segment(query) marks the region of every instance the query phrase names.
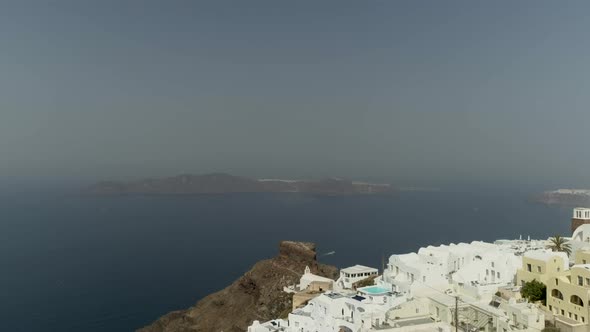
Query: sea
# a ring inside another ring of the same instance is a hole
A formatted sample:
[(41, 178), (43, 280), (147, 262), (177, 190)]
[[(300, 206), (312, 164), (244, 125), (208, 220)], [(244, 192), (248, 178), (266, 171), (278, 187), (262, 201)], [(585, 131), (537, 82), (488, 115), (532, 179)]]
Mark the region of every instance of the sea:
[(68, 193), (0, 194), (0, 330), (5, 331), (78, 331), (95, 332), (132, 331), (152, 322), (165, 313), (194, 305), (199, 299), (228, 285), (259, 260), (276, 256), (280, 240), (312, 241), (317, 244), (319, 261), (340, 267), (361, 264), (380, 268), (389, 255), (414, 251), (423, 246), (482, 240), (528, 238), (546, 238), (555, 234), (568, 234), (571, 209), (532, 203), (526, 193), (455, 191), (401, 192), (394, 195), (354, 196), (322, 196), (290, 193), (272, 194), (267, 193), (176, 196), (87, 196)]

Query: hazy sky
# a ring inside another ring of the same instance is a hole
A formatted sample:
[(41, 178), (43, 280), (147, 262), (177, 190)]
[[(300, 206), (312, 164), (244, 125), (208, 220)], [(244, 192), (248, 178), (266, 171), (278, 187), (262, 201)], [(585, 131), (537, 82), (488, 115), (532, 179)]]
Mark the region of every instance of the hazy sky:
[(315, 177), (330, 175), (358, 178), (388, 178), (400, 183), (440, 183), (458, 181), (474, 183), (539, 183), (590, 186), (590, 2), (582, 1), (213, 1), (1, 1), (0, 5), (0, 177), (67, 177), (112, 178), (154, 176), (217, 171), (256, 176)]

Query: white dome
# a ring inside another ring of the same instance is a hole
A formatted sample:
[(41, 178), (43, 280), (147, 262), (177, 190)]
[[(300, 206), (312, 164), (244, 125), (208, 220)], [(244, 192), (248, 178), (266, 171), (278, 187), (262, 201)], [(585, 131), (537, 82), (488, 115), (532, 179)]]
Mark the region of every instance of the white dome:
[(590, 224), (582, 224), (575, 230), (572, 236), (572, 240), (575, 241), (586, 242), (590, 242)]

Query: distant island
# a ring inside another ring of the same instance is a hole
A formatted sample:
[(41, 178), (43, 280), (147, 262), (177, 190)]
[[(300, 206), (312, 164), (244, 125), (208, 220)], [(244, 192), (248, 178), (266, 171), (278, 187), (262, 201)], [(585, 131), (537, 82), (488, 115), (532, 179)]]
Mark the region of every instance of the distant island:
[(137, 181), (125, 182), (108, 181), (96, 183), (85, 190), (87, 194), (106, 195), (145, 194), (170, 195), (195, 194), (244, 193), (266, 192), (271, 193), (308, 193), (328, 195), (380, 194), (393, 192), (392, 185), (383, 183), (372, 183), (352, 181), (339, 178), (331, 178), (320, 180), (257, 179), (221, 173), (212, 173), (214, 174), (196, 175), (185, 174), (172, 177), (147, 179)]
[(590, 189), (557, 189), (559, 190), (546, 191), (540, 194), (533, 197), (533, 201), (541, 203), (550, 205), (571, 206), (579, 206), (586, 207), (590, 206)]

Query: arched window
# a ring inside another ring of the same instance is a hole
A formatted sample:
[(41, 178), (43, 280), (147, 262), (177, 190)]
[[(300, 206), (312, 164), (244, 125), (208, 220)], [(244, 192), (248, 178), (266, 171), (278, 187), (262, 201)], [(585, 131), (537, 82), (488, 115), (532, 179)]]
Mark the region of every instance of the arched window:
[(583, 301), (580, 297), (576, 295), (572, 295), (570, 298), (570, 302), (579, 306), (584, 306)]
[(563, 300), (563, 294), (557, 289), (553, 289), (551, 292), (551, 296), (561, 300)]

